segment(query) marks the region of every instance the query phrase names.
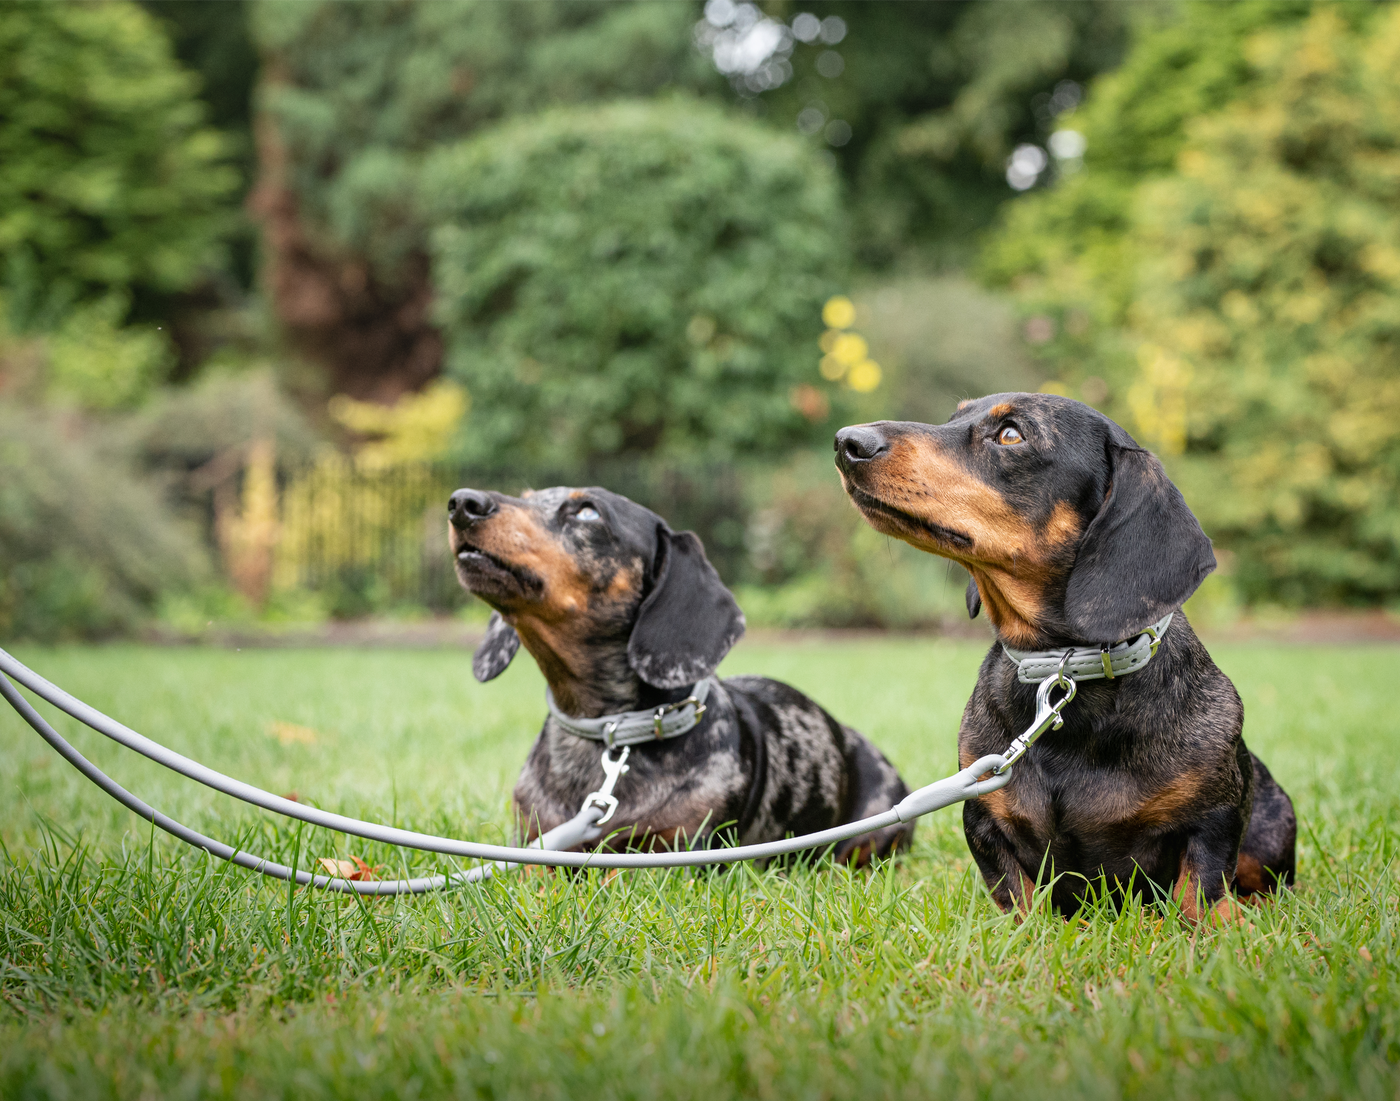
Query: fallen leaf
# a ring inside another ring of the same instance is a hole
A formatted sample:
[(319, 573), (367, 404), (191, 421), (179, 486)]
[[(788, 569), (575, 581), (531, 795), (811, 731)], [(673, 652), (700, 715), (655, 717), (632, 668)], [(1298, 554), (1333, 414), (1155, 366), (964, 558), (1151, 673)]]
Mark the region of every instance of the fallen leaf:
[(269, 724), (268, 733), (286, 747), (294, 744), (313, 745), (319, 741), (321, 736), (316, 730), (302, 725), (281, 721), (274, 721)]
[(333, 858), (319, 858), (318, 862), (331, 876), (352, 881), (374, 881), (378, 879), (377, 872), (382, 870), (382, 866), (371, 867), (359, 857), (353, 856), (348, 860)]

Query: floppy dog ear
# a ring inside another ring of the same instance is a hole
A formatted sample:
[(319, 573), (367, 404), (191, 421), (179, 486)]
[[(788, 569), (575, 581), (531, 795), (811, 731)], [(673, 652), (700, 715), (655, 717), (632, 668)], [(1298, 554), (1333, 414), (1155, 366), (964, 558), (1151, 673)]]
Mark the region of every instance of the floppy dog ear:
[(982, 602), (975, 578), (970, 578), (965, 593), (965, 602), (970, 619), (976, 619), (982, 607)]
[(642, 603), (628, 642), (629, 665), (646, 683), (663, 689), (689, 686), (710, 675), (745, 630), (745, 619), (735, 600), (705, 556), (701, 541), (691, 532), (674, 533), (658, 525), (653, 588)]
[(493, 611), (489, 619), (485, 636), (474, 653), (472, 664), (473, 674), (478, 681), (484, 683), (493, 679), (502, 673), (510, 663), (520, 646), (520, 640), (515, 630), (502, 617), (499, 612)]
[(1068, 583), (1064, 607), (1069, 625), (1078, 637), (1088, 642), (1113, 643), (1133, 635), (1180, 606), (1217, 565), (1211, 543), (1156, 456), (1138, 446), (1120, 427), (1112, 425), (1106, 448), (1111, 478), (1107, 497), (1082, 537)]

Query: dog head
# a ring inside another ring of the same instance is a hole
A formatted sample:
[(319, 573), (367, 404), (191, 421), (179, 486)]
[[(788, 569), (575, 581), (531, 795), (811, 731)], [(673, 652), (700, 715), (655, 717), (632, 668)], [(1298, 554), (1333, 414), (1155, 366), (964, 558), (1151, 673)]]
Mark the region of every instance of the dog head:
[(1116, 424), (1085, 404), (1055, 395), (1010, 393), (963, 402), (943, 426), (885, 421), (844, 428), (835, 436), (836, 462), (850, 499), (873, 527), (919, 548), (961, 562), (972, 574), (966, 601), (973, 617), (984, 604), (1000, 637), (1014, 645), (1030, 647), (1064, 641), (1093, 644), (1111, 643), (1134, 635), (1185, 601), (1216, 564), (1210, 543), (1158, 460)]
[(689, 686), (712, 673), (745, 629), (743, 614), (707, 559), (699, 539), (691, 532), (674, 533), (656, 513), (605, 489), (557, 487), (515, 497), (471, 489), (457, 490), (449, 501), (449, 538), (460, 583), (494, 609), (486, 636), (473, 660), (474, 675), (483, 682), (501, 674), (522, 642), (539, 664), (561, 708), (575, 715), (593, 715), (650, 705), (667, 691)]

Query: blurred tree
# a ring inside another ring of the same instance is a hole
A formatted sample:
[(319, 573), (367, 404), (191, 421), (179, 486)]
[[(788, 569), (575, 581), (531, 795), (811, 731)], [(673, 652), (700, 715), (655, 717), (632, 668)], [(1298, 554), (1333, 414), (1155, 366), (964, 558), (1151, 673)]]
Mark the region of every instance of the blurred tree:
[(1259, 77), (1259, 90), (1238, 105), (1193, 126), (1176, 175), (1144, 190), (1137, 222), (1138, 277), (1131, 326), (1141, 337), (1138, 377), (1126, 396), (1138, 427), (1159, 446), (1184, 453), (1176, 468), (1212, 536), (1237, 552), (1236, 581), (1245, 598), (1301, 603), (1370, 603), (1400, 597), (1400, 10), (1389, 9), (1366, 35), (1351, 34), (1333, 6), (1323, 4), (1300, 31), (1263, 35), (1246, 52)]
[[(1135, 148), (1126, 119), (1158, 146), (1091, 199), (1099, 170), (1091, 160), (1080, 179), (1013, 213), (993, 263), (1020, 280), (1024, 294), (1042, 309), (1050, 361), (1093, 363), (1109, 384), (1108, 406), (1165, 457), (1207, 530), (1233, 557), (1234, 582), (1243, 598), (1298, 603), (1372, 603), (1400, 597), (1400, 9), (1320, 4), (1312, 11), (1206, 5), (1192, 11), (1199, 34), (1144, 42), (1144, 60), (1130, 61), (1089, 114), (1104, 130), (1086, 126), (1090, 146)], [(1179, 74), (1182, 86), (1158, 85), (1165, 105), (1152, 114), (1125, 109), (1120, 89), (1149, 62)], [(1079, 335), (1051, 335), (1079, 309), (1084, 317)], [(1066, 367), (1066, 382), (1086, 390), (1083, 367)], [(1192, 119), (1191, 105), (1218, 106), (1222, 97), (1230, 103)], [(1220, 34), (1203, 33), (1210, 20), (1219, 20)], [(1016, 234), (1038, 234), (1031, 249)]]
[[(248, 0), (220, 0), (216, 4), (203, 0), (139, 0), (141, 5), (164, 24), (171, 39), (175, 54), (181, 63), (200, 76), (199, 97), (207, 104), (210, 123), (226, 133), (238, 137), (240, 147), (251, 132), (252, 97), (260, 61), (248, 25)], [(252, 151), (239, 148), (240, 155)]]
[(187, 287), (215, 258), (228, 198), (237, 185), (236, 172), (225, 163), (226, 145), (220, 134), (204, 125), (204, 110), (195, 97), (196, 80), (174, 61), (165, 34), (139, 6), (118, 0), (98, 5), (19, 3), (0, 5), (0, 165), (0, 284), (13, 326), (22, 330), (52, 328), (76, 305), (108, 298), (123, 321), (131, 305)]
[[(238, 168), (241, 178), (235, 198), (240, 205), (257, 173), (252, 128), (252, 98), (260, 63), (249, 25), (249, 0), (140, 0), (141, 5), (160, 20), (170, 37), (177, 59), (200, 78), (199, 98), (207, 105), (209, 122), (224, 133), (230, 147), (230, 162)], [(255, 270), (256, 227), (241, 210), (227, 241), (232, 287), (216, 287), (224, 300), (253, 288)]]
[[(1166, 4), (1124, 4), (1098, 0), (957, 0), (941, 4), (860, 0), (764, 5), (771, 29), (766, 40), (756, 28), (757, 8), (721, 0), (707, 5), (696, 38), (730, 74), (735, 89), (768, 119), (784, 128), (794, 127), (834, 154), (850, 190), (855, 245), (865, 264), (882, 266), (917, 249), (930, 250), (943, 262), (967, 260), (977, 234), (1013, 192), (1006, 183), (1006, 158), (1019, 143), (1044, 143), (1055, 111), (1073, 107), (1083, 83), (1122, 60), (1131, 24), (1165, 14)], [(773, 51), (765, 60), (760, 41), (767, 41)]]
[[(1071, 128), (1085, 139), (1082, 164), (1065, 164), (1051, 187), (1038, 190), (1004, 209), (1001, 225), (980, 255), (982, 273), (994, 284), (1016, 283), (1028, 301), (1043, 292), (1043, 305), (1068, 322), (1070, 341), (1063, 359), (1082, 359), (1091, 324), (1120, 324), (1133, 292), (1121, 272), (1133, 262), (1122, 251), (1130, 245), (1126, 232), (1137, 187), (1147, 178), (1172, 173), (1191, 120), (1227, 105), (1248, 90), (1259, 77), (1245, 57), (1245, 42), (1262, 29), (1296, 23), (1309, 13), (1308, 0), (1255, 0), (1226, 4), (1196, 1), (1182, 5), (1179, 18), (1157, 26), (1144, 26), (1123, 66), (1095, 81), (1085, 106), (1050, 120), (1054, 130)], [(1061, 346), (1050, 342), (1043, 353), (1056, 359)], [(1356, 5), (1353, 14), (1364, 15), (1370, 6)], [(1090, 364), (1083, 374), (1094, 374), (1098, 368)]]
[(825, 434), (800, 409), (825, 426), (827, 410), (793, 399), (794, 388), (822, 382), (814, 369), (821, 305), (843, 273), (845, 256), (836, 181), (802, 143), (693, 100), (563, 109), (523, 119), (435, 154), (424, 167), (424, 205), (441, 224), (433, 240), (439, 318), (449, 339), (448, 369), (472, 394), (473, 410), (460, 441), (461, 457), (488, 469), (582, 469), (611, 455), (732, 459), (778, 452)]
[(384, 4), (286, 3), (264, 0), (254, 8), (253, 28), (266, 60), (261, 98), (266, 124), (260, 132), (262, 179), (252, 202), (264, 224), (269, 270), (267, 286), (279, 315), (305, 351), (330, 368), (332, 389), (386, 402), (430, 379), (440, 366), (441, 344), (427, 317), (431, 294), (426, 254), (427, 228), (409, 201), (421, 157), (437, 145), (467, 136), (485, 123), (551, 105), (655, 93), (667, 88), (698, 88), (719, 81), (689, 43), (693, 7), (679, 4), (576, 2), (495, 3), (478, 0)]

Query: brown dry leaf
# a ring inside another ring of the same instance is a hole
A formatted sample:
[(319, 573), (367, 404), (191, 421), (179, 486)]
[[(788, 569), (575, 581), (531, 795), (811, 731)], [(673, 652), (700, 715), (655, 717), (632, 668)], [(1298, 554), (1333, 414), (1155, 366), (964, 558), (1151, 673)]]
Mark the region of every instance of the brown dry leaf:
[(318, 862), (331, 876), (352, 881), (374, 881), (378, 879), (377, 872), (381, 870), (382, 866), (371, 867), (359, 857), (353, 855), (348, 861), (334, 858), (319, 858)]
[(314, 745), (321, 739), (322, 735), (312, 728), (284, 721), (274, 721), (269, 724), (268, 733), (275, 738), (284, 746), (290, 746), (295, 744)]

